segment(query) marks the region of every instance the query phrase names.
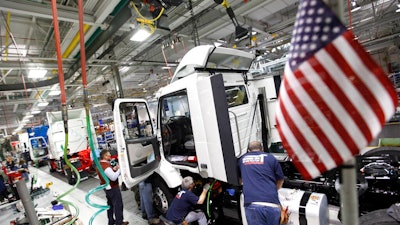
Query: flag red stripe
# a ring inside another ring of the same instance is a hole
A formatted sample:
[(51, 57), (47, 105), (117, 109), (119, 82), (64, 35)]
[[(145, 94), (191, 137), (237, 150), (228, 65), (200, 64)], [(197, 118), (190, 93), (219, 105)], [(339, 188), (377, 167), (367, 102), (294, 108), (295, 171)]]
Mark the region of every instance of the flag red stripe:
[[(324, 100), (311, 84), (309, 80), (306, 82), (302, 82), (302, 86), (309, 96), (318, 107), (322, 113), (329, 122), (336, 132), (340, 137), (348, 149), (356, 149), (358, 148), (354, 141), (349, 134), (336, 115), (329, 107)], [(309, 127), (313, 130), (314, 134), (320, 138), (326, 139), (330, 143), (323, 144), (336, 163), (336, 164), (340, 164), (344, 161), (340, 154), (338, 154), (338, 151), (348, 151), (345, 149), (335, 149), (335, 146), (328, 140), (330, 140), (319, 126), (317, 122), (313, 119), (314, 120), (306, 120)], [(306, 76), (298, 69), (294, 74), (298, 80), (307, 80)], [(315, 65), (320, 63), (314, 58), (310, 58), (312, 59), (308, 60), (310, 65)], [(326, 84), (327, 86), (330, 84)]]
[[(331, 74), (319, 63), (313, 63), (312, 67), (313, 67), (317, 74), (319, 74), (324, 83), (328, 84), (327, 86), (329, 89), (341, 104), (348, 112), (348, 114), (359, 128), (363, 135), (367, 140), (372, 140), (372, 134), (368, 126), (364, 120), (360, 113), (357, 109), (351, 102), (346, 95), (341, 89), (333, 78), (332, 79), (333, 74)], [(353, 155), (358, 153), (359, 149), (352, 149)], [(309, 60), (318, 61), (313, 55)]]
[[(283, 102), (284, 101), (280, 101), (280, 106), (282, 113), (282, 114), (294, 136), (297, 140), (306, 154), (308, 155), (310, 159), (312, 159), (315, 165), (318, 169), (320, 171), (326, 171), (327, 169), (323, 163), (319, 160), (315, 160), (315, 159), (320, 157), (319, 156), (316, 152), (309, 144), (306, 139), (305, 139), (303, 134), (295, 124), (294, 122), (287, 111)], [(288, 90), (292, 89), (286, 79), (284, 79), (284, 84), (286, 88), (286, 92), (288, 93), (289, 99), (293, 99), (295, 96), (295, 94), (290, 95)]]
[[(348, 78), (363, 97), (365, 101), (374, 112), (374, 113), (379, 120), (382, 125), (385, 121), (384, 114), (382, 109), (379, 103), (367, 85), (358, 77), (363, 75), (354, 75), (358, 73), (351, 68), (351, 67), (338, 50), (335, 45), (331, 44), (325, 47), (326, 52), (327, 51), (340, 67), (344, 74)], [(372, 139), (368, 139), (369, 142)]]
[(376, 63), (369, 54), (365, 54), (363, 46), (357, 41), (354, 40), (354, 34), (350, 31), (348, 31), (343, 34), (343, 36), (345, 39), (350, 45), (354, 47), (354, 50), (358, 56), (361, 61), (363, 61), (365, 67), (367, 67), (371, 72), (372, 73), (376, 75), (376, 78), (386, 90), (391, 97), (391, 99), (395, 108), (398, 105), (397, 94), (394, 88), (393, 89), (393, 85), (387, 77), (385, 72), (383, 71), (381, 67), (377, 66), (376, 67)]
[[(293, 89), (288, 89), (287, 92), (291, 96), (291, 100), (296, 107), (299, 113), (304, 120), (308, 126), (318, 138), (321, 143), (324, 147), (333, 160), (335, 161), (336, 165), (342, 163), (343, 160), (336, 150), (335, 148), (323, 131), (318, 123), (314, 120), (312, 116), (312, 112), (308, 112), (302, 102), (298, 99), (296, 95), (293, 91)], [(299, 80), (303, 80), (301, 83), (304, 89), (308, 94), (310, 96), (317, 94), (315, 90), (309, 83), (306, 78), (299, 69), (294, 72), (294, 76)], [(320, 101), (314, 101), (320, 110)]]
[[(288, 142), (285, 136), (281, 130), (282, 129), (278, 129), (279, 134), (281, 138), (285, 150), (286, 150), (290, 157), (294, 165), (301, 174), (303, 178), (308, 180), (312, 178), (311, 174), (308, 171), (304, 166), (300, 159), (299, 160), (295, 152), (291, 147), (291, 146), (287, 144)], [(277, 126), (280, 127), (280, 125), (279, 121), (275, 121), (277, 122)]]

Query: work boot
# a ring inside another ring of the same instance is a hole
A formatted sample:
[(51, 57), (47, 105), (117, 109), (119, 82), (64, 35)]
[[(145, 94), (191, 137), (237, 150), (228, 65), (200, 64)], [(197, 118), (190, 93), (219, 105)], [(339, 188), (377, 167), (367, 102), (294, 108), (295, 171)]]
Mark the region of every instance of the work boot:
[(149, 220), (149, 224), (152, 225), (159, 224), (160, 223), (160, 219), (158, 218), (153, 218)]
[(130, 223), (128, 221), (124, 221), (121, 225), (128, 225)]

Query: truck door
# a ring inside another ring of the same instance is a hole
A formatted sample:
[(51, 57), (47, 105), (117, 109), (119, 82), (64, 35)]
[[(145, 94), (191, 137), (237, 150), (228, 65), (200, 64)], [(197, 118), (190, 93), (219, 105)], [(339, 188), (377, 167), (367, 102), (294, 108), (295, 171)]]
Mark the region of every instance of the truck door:
[(47, 157), (48, 153), (48, 148), (46, 140), (42, 137), (32, 137), (34, 138), (29, 138), (30, 147), (30, 155), (32, 160), (39, 160), (44, 158)]
[(193, 132), (195, 136), (196, 151), (198, 159), (200, 173), (206, 173), (210, 177), (233, 184), (238, 184), (237, 163), (237, 157), (236, 159), (228, 108), (227, 97), (225, 91), (224, 82), (221, 74), (217, 74), (198, 81), (199, 98), (197, 99), (200, 110), (191, 110), (192, 117), (201, 119), (192, 120), (193, 124)]
[(115, 137), (117, 145), (118, 157), (118, 161), (121, 169), (122, 179), (128, 188), (132, 187), (152, 174), (158, 166), (160, 158), (159, 149), (159, 144), (156, 137), (154, 127), (154, 122), (149, 109), (147, 102), (141, 99), (117, 99), (114, 103), (114, 113)]

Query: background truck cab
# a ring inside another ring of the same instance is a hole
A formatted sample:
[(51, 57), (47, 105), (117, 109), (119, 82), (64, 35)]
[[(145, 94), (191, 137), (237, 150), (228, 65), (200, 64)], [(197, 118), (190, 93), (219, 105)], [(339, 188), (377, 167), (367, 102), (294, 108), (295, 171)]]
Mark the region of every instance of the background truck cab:
[[(70, 160), (80, 173), (81, 179), (87, 179), (92, 170), (94, 171), (92, 167), (92, 159), (90, 155), (90, 150), (88, 140), (88, 136), (85, 109), (76, 109), (68, 110), (68, 127), (69, 131), (68, 136), (68, 145)], [(57, 171), (62, 173), (66, 173), (71, 171), (65, 171), (64, 168), (65, 163), (63, 157), (64, 152), (63, 148), (65, 144), (65, 134), (61, 110), (56, 112), (47, 112), (47, 119), (49, 124), (49, 128), (47, 133), (49, 141), (49, 160), (48, 164), (51, 172)], [(90, 127), (95, 148), (98, 148), (97, 138), (96, 137), (92, 119), (90, 119)], [(66, 174), (70, 184), (74, 184), (75, 180), (68, 174)]]

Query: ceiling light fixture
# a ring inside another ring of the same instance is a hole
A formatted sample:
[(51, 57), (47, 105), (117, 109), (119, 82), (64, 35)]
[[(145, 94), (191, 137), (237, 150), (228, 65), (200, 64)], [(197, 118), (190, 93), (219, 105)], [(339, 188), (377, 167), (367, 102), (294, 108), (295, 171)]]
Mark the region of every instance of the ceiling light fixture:
[(132, 41), (134, 41), (141, 42), (145, 40), (153, 34), (155, 30), (154, 22), (152, 21), (141, 18), (137, 18), (136, 20), (140, 23), (140, 27), (133, 35), (130, 39)]
[(38, 110), (35, 110), (30, 113), (34, 115), (37, 114), (38, 114), (42, 111)]
[(140, 29), (129, 39), (132, 41), (134, 41), (141, 42), (145, 40), (149, 37), (150, 37), (151, 33), (148, 31), (144, 29)]
[(50, 103), (46, 102), (39, 102), (37, 106), (39, 107), (43, 107), (48, 105)]
[(59, 90), (54, 90), (50, 91), (48, 95), (51, 96), (57, 96), (61, 94), (61, 91)]
[(42, 69), (31, 69), (28, 74), (28, 78), (42, 78), (46, 75), (47, 71), (48, 70)]
[(361, 9), (360, 5), (355, 1), (357, 0), (352, 0), (351, 5), (351, 12), (354, 12), (359, 10), (360, 9)]
[(124, 67), (120, 67), (119, 70), (121, 73), (124, 73), (128, 71), (129, 69), (129, 67), (125, 66)]

